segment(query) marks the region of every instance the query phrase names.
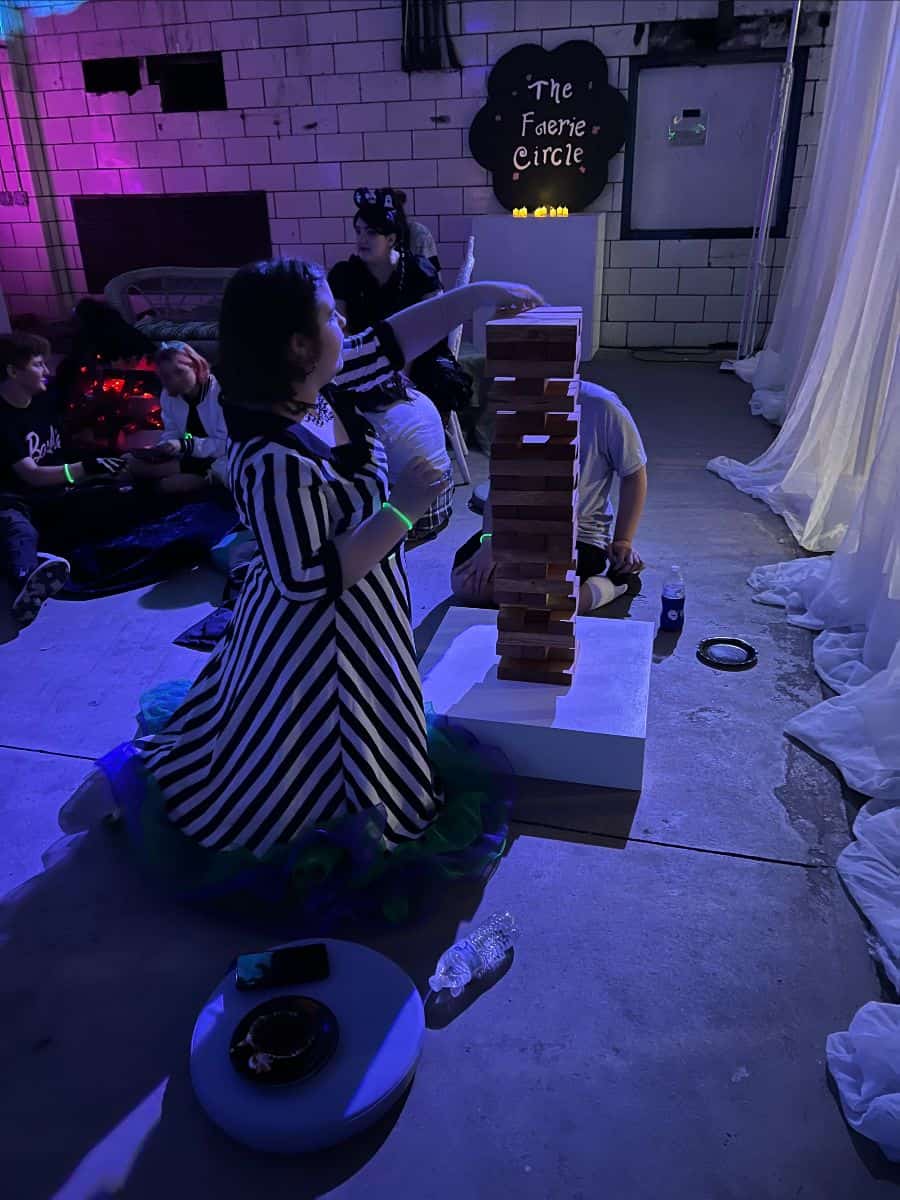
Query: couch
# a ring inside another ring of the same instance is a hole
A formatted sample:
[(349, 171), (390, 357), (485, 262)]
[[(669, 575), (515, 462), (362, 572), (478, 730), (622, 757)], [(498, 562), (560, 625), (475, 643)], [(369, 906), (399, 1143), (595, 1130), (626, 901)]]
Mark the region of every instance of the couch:
[(164, 266), (126, 272), (111, 279), (104, 289), (104, 299), (128, 322), (135, 325), (155, 341), (182, 340), (188, 342), (207, 358), (215, 359), (218, 339), (218, 317), (225, 285), (238, 268), (193, 268)]

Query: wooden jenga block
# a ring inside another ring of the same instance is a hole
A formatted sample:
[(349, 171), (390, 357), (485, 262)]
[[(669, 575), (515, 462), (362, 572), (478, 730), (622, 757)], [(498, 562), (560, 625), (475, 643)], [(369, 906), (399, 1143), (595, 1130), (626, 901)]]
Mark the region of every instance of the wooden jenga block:
[(580, 337), (581, 322), (571, 312), (565, 313), (547, 307), (541, 310), (535, 309), (521, 312), (513, 316), (496, 318), (486, 323), (485, 332), (488, 341), (505, 342), (515, 342), (524, 338), (545, 339), (557, 339), (573, 341)]
[(520, 579), (539, 578), (556, 581), (565, 581), (569, 575), (570, 568), (544, 560), (532, 561), (520, 561), (505, 565), (502, 569), (501, 574), (510, 579)]
[(489, 387), (488, 398), (500, 408), (516, 411), (548, 411), (573, 412), (577, 404), (580, 386), (580, 377), (573, 378), (547, 379), (496, 378)]
[[(515, 655), (521, 646), (543, 647), (549, 650), (552, 647), (563, 649), (569, 648), (574, 650), (575, 642), (574, 626), (569, 632), (550, 633), (521, 631), (501, 632), (499, 636), (498, 647), (498, 653), (503, 654), (511, 653)], [(499, 646), (502, 641), (503, 647)]]
[[(500, 589), (496, 584), (495, 578), (494, 595), (494, 599), (497, 604), (502, 605), (518, 605), (531, 599), (524, 594), (511, 590)], [(507, 584), (504, 588), (508, 588), (512, 585)]]
[(529, 517), (511, 519), (499, 516), (496, 508), (492, 513), (492, 523), (494, 533), (530, 534), (541, 534), (556, 538), (568, 538), (572, 525), (571, 516), (557, 520), (536, 519)]
[(504, 395), (517, 396), (544, 397), (547, 385), (557, 381), (539, 378), (525, 379), (518, 379), (514, 377), (495, 377), (488, 386), (488, 396), (492, 399), (501, 399)]
[(532, 633), (562, 634), (574, 639), (574, 624), (569, 615), (558, 609), (546, 611), (533, 609), (524, 605), (501, 605), (498, 617), (498, 630), (507, 634)]
[(516, 341), (525, 336), (531, 336), (535, 338), (567, 338), (575, 341), (580, 336), (581, 322), (574, 309), (565, 310), (546, 307), (539, 309), (532, 309), (514, 316), (494, 319), (486, 324), (486, 335), (489, 340), (502, 341)]
[[(524, 490), (511, 490), (491, 484), (491, 501), (492, 513), (500, 506), (514, 507), (518, 509), (525, 508), (544, 509), (552, 507), (567, 506), (572, 511), (574, 495), (571, 488), (548, 488)], [(552, 479), (544, 482), (556, 483), (561, 481)], [(501, 479), (496, 482), (506, 482)]]
[(578, 350), (576, 345), (558, 336), (553, 338), (530, 336), (530, 331), (522, 337), (501, 342), (494, 341), (488, 343), (488, 354), (495, 359), (522, 362), (563, 362), (571, 364), (572, 374), (578, 365)]
[[(568, 669), (571, 664), (549, 658), (545, 650), (539, 647), (520, 644), (514, 640), (501, 637), (497, 641), (496, 652), (502, 663), (517, 659), (525, 659), (545, 669)], [(574, 655), (574, 645), (572, 651)]]
[[(547, 595), (541, 595), (537, 593), (521, 593), (516, 591), (502, 590), (495, 584), (494, 593), (494, 600), (501, 605), (512, 604), (518, 605), (526, 601), (530, 606), (530, 611), (536, 611), (557, 612), (564, 611), (569, 615), (573, 615), (577, 607), (577, 597), (573, 594), (566, 596), (557, 594)], [(510, 584), (506, 583), (503, 588), (509, 588)]]
[[(562, 503), (552, 495), (545, 495), (545, 502), (538, 507), (533, 505), (511, 506), (501, 502), (492, 502), (491, 509), (494, 528), (500, 520), (508, 521), (529, 522), (539, 521), (560, 524), (571, 525), (573, 509), (571, 503), (565, 504), (567, 496), (562, 496)], [(501, 500), (509, 493), (497, 493)], [(556, 530), (535, 530), (535, 532), (556, 532)]]
[(514, 373), (518, 379), (541, 379), (570, 377), (577, 373), (577, 361), (573, 359), (535, 360), (517, 359), (499, 359), (487, 357), (484, 368), (486, 377), (508, 376)]
[(518, 461), (518, 459), (509, 459), (495, 458), (492, 454), (491, 463), (491, 478), (497, 475), (517, 479), (530, 477), (529, 486), (538, 478), (555, 476), (568, 480), (572, 487), (577, 474), (576, 461), (536, 459), (532, 461)]
[(546, 435), (526, 435), (516, 440), (505, 440), (495, 439), (491, 447), (491, 458), (497, 460), (511, 460), (527, 462), (542, 461), (574, 461), (578, 458), (579, 446), (577, 438), (558, 437), (552, 438)]
[[(553, 565), (549, 569), (545, 568), (548, 572), (533, 570), (532, 574), (527, 576), (518, 574), (515, 570), (518, 564), (512, 563), (498, 563), (495, 575), (495, 586), (498, 591), (513, 593), (519, 596), (570, 597), (574, 595), (576, 587), (576, 578), (574, 566), (563, 570)], [(559, 573), (550, 575), (551, 570)]]
[(496, 440), (501, 441), (528, 436), (543, 436), (562, 439), (566, 438), (573, 439), (577, 438), (579, 426), (579, 415), (575, 413), (510, 411), (505, 409), (498, 409), (495, 419), (494, 436)]
[(490, 341), (516, 341), (526, 334), (538, 338), (559, 338), (576, 341), (580, 340), (582, 321), (581, 310), (576, 308), (563, 308), (552, 306), (543, 306), (508, 317), (495, 318), (486, 324), (486, 338)]
[[(516, 652), (512, 657), (523, 659), (536, 663), (544, 663), (548, 662), (548, 655), (546, 649), (539, 647), (519, 647)], [(499, 641), (498, 643), (498, 653), (502, 659), (503, 655), (499, 649)]]
[(494, 559), (497, 564), (508, 562), (518, 562), (524, 554), (529, 554), (533, 557), (538, 556), (546, 562), (565, 564), (574, 561), (574, 538), (572, 534), (556, 537), (544, 534), (524, 535), (516, 533), (494, 533), (491, 545)]

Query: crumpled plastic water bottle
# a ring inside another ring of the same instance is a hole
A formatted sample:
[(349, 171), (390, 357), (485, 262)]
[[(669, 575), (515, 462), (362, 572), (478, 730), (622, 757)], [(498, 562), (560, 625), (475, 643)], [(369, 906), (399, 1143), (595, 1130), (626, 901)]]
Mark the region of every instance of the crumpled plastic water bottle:
[(453, 997), (457, 997), (471, 980), (485, 975), (497, 967), (504, 959), (516, 940), (518, 932), (514, 919), (509, 912), (497, 912), (465, 937), (459, 940), (440, 956), (434, 974), (429, 981), (432, 991), (436, 993), (447, 988)]

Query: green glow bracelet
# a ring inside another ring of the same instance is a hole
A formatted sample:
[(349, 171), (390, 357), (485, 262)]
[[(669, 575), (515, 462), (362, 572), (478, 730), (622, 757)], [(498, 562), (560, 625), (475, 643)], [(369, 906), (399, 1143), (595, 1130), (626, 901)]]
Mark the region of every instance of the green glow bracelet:
[(388, 510), (401, 521), (409, 532), (413, 529), (414, 523), (401, 511), (389, 502), (385, 501), (382, 505), (382, 510)]

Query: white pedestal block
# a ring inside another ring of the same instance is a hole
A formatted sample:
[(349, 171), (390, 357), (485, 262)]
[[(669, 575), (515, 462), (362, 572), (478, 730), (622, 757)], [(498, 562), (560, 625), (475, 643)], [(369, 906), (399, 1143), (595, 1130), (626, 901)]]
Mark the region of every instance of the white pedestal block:
[(442, 622), (420, 666), (425, 701), (441, 714), (466, 728), (484, 742), (502, 750), (517, 775), (604, 787), (640, 790), (642, 779), (654, 627), (650, 622), (577, 617), (578, 656), (571, 687), (497, 680), (497, 614), (493, 609), (451, 608)]
[[(536, 289), (550, 306), (581, 306), (583, 311), (582, 360), (587, 361), (593, 356), (599, 341), (606, 214), (588, 213), (562, 218), (515, 218), (510, 215), (479, 215), (472, 218), (475, 240), (474, 280), (506, 280), (525, 283)], [(473, 321), (473, 341), (478, 350), (484, 352), (484, 322), (494, 314), (490, 310), (479, 310)]]

